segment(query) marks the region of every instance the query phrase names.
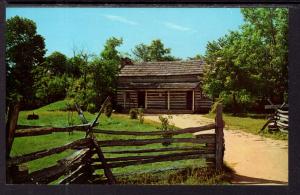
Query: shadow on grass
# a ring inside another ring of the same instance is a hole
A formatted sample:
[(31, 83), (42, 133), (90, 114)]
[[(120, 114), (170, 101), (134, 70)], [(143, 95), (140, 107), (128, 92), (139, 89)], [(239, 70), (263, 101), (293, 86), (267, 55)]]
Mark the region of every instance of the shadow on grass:
[(236, 117), (246, 118), (259, 119), (267, 119), (267, 118), (270, 114), (265, 113), (261, 114), (249, 113), (235, 113), (237, 114), (229, 113), (225, 113), (229, 115), (229, 116)]

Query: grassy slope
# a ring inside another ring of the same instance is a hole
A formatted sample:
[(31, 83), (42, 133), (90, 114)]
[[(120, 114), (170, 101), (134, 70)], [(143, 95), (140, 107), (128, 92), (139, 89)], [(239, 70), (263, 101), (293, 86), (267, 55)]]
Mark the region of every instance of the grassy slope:
[[(244, 117), (236, 116), (231, 115), (233, 114), (224, 113), (223, 116), (226, 126), (226, 128), (243, 130), (243, 131), (254, 134), (259, 134), (265, 137), (267, 137), (275, 139), (286, 140), (288, 139), (288, 135), (285, 133), (279, 132), (273, 133), (269, 133), (266, 128), (262, 133), (258, 133), (267, 121), (266, 119), (262, 119), (262, 117), (258, 118), (252, 115), (249, 115)], [(216, 116), (213, 114), (207, 114), (206, 117), (210, 118), (214, 118)]]
[[(84, 137), (85, 133), (83, 132), (75, 132), (71, 133), (55, 133), (48, 135), (37, 136), (17, 138), (14, 141), (12, 149), (11, 156), (21, 155), (40, 150), (59, 146)], [(59, 126), (69, 126), (68, 121), (72, 121), (72, 124), (81, 124), (76, 112), (52, 111), (55, 110), (63, 110), (66, 101), (60, 101), (55, 103), (35, 110), (34, 113), (39, 115), (39, 120), (26, 120), (27, 115), (32, 113), (33, 111), (21, 111), (19, 117), (18, 124), (27, 125), (36, 125)], [(122, 130), (144, 131), (155, 130), (159, 130), (160, 124), (150, 121), (145, 120), (144, 124), (140, 124), (138, 120), (131, 120), (127, 115), (113, 114), (111, 118), (102, 115), (99, 120), (100, 124), (97, 128), (105, 129)], [(192, 160), (168, 162), (163, 162), (120, 168), (113, 169), (113, 173), (118, 174), (123, 174), (135, 172), (141, 172), (147, 170), (155, 170), (173, 167), (189, 167), (191, 168), (204, 166), (206, 160), (202, 159), (195, 159), (197, 160)], [(54, 165), (57, 160), (67, 157), (74, 151), (69, 150), (62, 153), (29, 162), (28, 165), (30, 172)], [(128, 136), (122, 136), (97, 134), (97, 138), (101, 140), (128, 139), (139, 138), (137, 139), (154, 138), (147, 136), (140, 137)], [(180, 181), (180, 183), (191, 184), (203, 183), (203, 179), (191, 177), (191, 179), (176, 179), (176, 181)], [(104, 152), (108, 150), (133, 149), (143, 148), (143, 146), (127, 146), (129, 147), (119, 146), (121, 147), (103, 148)], [(95, 115), (89, 113), (85, 113), (86, 118), (90, 121), (94, 119)], [(163, 146), (160, 144), (152, 144), (145, 147), (150, 148), (159, 148)], [(171, 145), (171, 147), (182, 146), (189, 146), (192, 144), (180, 144), (176, 143)], [(123, 156), (125, 155), (111, 154), (105, 154), (106, 157), (112, 157)], [(168, 180), (156, 181), (156, 183), (168, 183)], [(174, 173), (170, 173), (164, 176), (167, 177), (174, 177)], [(175, 137), (192, 137), (192, 135), (181, 135)], [(141, 179), (138, 183), (144, 183)], [(147, 177), (147, 182), (149, 179), (149, 174)], [(97, 173), (103, 173), (101, 170)], [(218, 182), (224, 182), (218, 180)], [(214, 179), (212, 181), (216, 182)]]

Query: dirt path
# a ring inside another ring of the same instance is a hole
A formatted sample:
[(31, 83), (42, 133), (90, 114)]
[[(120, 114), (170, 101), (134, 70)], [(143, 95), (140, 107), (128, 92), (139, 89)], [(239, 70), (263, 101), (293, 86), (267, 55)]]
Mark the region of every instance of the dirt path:
[[(258, 135), (249, 134), (239, 130), (230, 130), (226, 129), (224, 132), (225, 136), (225, 150), (224, 159), (227, 164), (228, 165), (235, 170), (236, 174), (234, 175), (232, 183), (237, 184), (251, 184), (266, 185), (287, 184), (288, 180), (288, 145), (287, 141), (275, 140), (264, 138)], [(182, 114), (178, 115), (173, 115), (172, 123), (181, 128), (200, 126), (213, 122), (213, 120), (206, 118), (201, 115), (189, 114)], [(149, 115), (144, 118), (155, 121), (159, 121), (157, 115)]]

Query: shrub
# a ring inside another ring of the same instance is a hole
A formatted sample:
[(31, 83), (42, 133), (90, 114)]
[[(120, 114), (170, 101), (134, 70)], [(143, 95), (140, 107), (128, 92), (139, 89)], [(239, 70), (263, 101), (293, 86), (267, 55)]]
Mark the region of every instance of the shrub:
[(143, 108), (139, 108), (138, 111), (138, 115), (140, 124), (143, 124), (144, 122), (144, 109)]
[(87, 107), (87, 111), (93, 114), (94, 113), (97, 111), (96, 108), (95, 104), (91, 103), (89, 103)]
[(105, 114), (108, 118), (111, 117), (112, 111), (113, 111), (111, 102), (107, 103), (107, 104), (104, 109), (104, 112)]
[(136, 108), (132, 108), (132, 110), (131, 108), (129, 112), (130, 118), (131, 119), (137, 119), (138, 115), (138, 109)]
[(76, 111), (75, 103), (74, 99), (70, 99), (70, 100), (66, 102), (66, 107), (64, 111)]
[[(175, 126), (173, 125), (175, 124), (170, 124), (169, 118), (170, 119), (172, 119), (172, 116), (163, 117), (161, 114), (159, 117), (159, 119), (161, 122), (161, 127), (160, 129), (166, 132), (162, 135), (163, 138), (168, 139), (172, 138), (172, 136), (171, 131), (173, 131)], [(167, 141), (163, 142), (162, 141), (162, 145), (167, 146), (171, 144), (171, 142)]]

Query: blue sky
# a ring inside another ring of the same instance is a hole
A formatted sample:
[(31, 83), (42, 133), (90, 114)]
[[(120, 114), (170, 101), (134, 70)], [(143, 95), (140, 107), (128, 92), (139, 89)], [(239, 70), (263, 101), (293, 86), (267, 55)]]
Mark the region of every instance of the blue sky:
[(6, 13), (6, 19), (17, 15), (31, 19), (36, 22), (38, 33), (42, 35), (45, 39), (47, 54), (48, 55), (54, 51), (59, 51), (70, 57), (73, 55), (73, 48), (82, 49), (98, 55), (101, 51), (105, 42), (108, 38), (113, 36), (123, 38), (123, 45), (119, 47), (119, 51), (130, 54), (135, 45), (142, 43), (148, 44), (154, 39), (161, 39), (166, 47), (171, 48), (171, 54), (177, 57), (184, 58), (195, 56), (197, 54), (204, 54), (207, 42), (212, 41), (226, 34), (231, 30), (237, 30), (243, 22), (243, 19), (239, 8), (7, 8)]

